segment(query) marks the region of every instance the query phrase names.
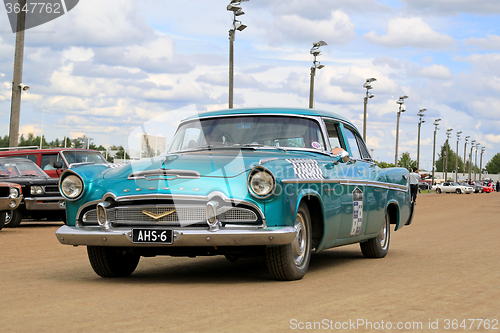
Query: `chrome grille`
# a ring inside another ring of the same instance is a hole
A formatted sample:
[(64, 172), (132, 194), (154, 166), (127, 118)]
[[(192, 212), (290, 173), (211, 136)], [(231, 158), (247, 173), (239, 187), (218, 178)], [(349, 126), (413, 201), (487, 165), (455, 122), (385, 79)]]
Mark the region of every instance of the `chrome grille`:
[(219, 220), (222, 222), (254, 222), (258, 219), (256, 214), (252, 211), (247, 209), (241, 208), (232, 208), (227, 211), (223, 213), (219, 216)]
[[(111, 223), (178, 223), (198, 223), (206, 221), (206, 207), (189, 205), (182, 206), (153, 207), (146, 207), (142, 206), (136, 207), (117, 207), (108, 209), (108, 218)], [(256, 222), (258, 218), (256, 213), (248, 209), (237, 207), (230, 209), (219, 215), (219, 220), (224, 223), (251, 222)], [(97, 213), (95, 208), (86, 212), (83, 216), (83, 223), (97, 224)], [(143, 213), (145, 211), (157, 216), (171, 211), (175, 209), (174, 212), (158, 219), (155, 219)]]
[[(189, 206), (187, 207), (146, 207), (142, 208), (128, 207), (111, 209), (107, 212), (115, 212), (115, 218), (113, 221), (110, 217), (110, 221), (117, 222), (155, 222), (159, 223), (166, 222), (202, 222), (206, 220), (206, 210), (205, 206)], [(161, 215), (175, 210), (174, 212), (158, 219), (155, 219), (146, 215), (143, 211), (151, 213), (155, 215)]]
[(60, 194), (59, 189), (57, 185), (48, 185), (43, 187), (45, 188), (44, 189), (45, 193), (50, 194)]

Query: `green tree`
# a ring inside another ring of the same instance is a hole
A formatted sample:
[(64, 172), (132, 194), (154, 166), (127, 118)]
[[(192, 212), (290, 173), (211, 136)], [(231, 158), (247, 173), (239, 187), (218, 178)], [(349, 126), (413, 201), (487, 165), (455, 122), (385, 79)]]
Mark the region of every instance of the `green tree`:
[[(448, 163), (447, 168), (447, 172), (454, 172), (456, 169), (456, 165), (457, 157), (456, 152), (451, 149), (451, 148), (446, 141), (441, 148), (440, 152), (436, 161), (436, 172), (444, 172), (444, 162), (446, 154), (446, 147), (449, 147), (448, 152), (447, 159), (446, 157)], [(461, 157), (458, 155), (458, 172), (463, 172), (464, 168), (464, 163)], [(466, 173), (468, 170), (468, 163), (466, 166)]]
[(485, 167), (486, 171), (490, 174), (499, 174), (500, 172), (500, 153), (495, 154), (492, 159), (487, 163)]
[(118, 149), (118, 151), (114, 156), (115, 159), (123, 159), (125, 153), (125, 159), (130, 159), (130, 157), (127, 152), (126, 154), (123, 146), (119, 146)]
[(401, 157), (398, 161), (398, 167), (402, 167), (408, 169), (406, 170), (412, 171), (413, 167), (415, 167), (417, 166), (417, 162), (416, 161), (411, 159), (411, 156), (409, 152), (404, 152)]
[(373, 161), (381, 168), (386, 168), (393, 167), (396, 166), (392, 163), (390, 163), (379, 161), (381, 162), (377, 161)]

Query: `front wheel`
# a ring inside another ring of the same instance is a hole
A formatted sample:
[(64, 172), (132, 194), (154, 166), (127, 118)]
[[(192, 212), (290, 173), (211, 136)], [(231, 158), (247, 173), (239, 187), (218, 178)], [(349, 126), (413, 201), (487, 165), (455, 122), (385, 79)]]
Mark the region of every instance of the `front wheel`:
[(88, 257), (92, 267), (96, 274), (102, 277), (126, 277), (132, 274), (136, 268), (139, 262), (140, 256), (132, 254), (129, 252), (120, 248), (96, 246), (87, 246)]
[(8, 212), (2, 211), (4, 212), (0, 212), (0, 230), (2, 229), (5, 223), (6, 219), (6, 213)]
[(305, 204), (301, 204), (298, 209), (295, 221), (295, 227), (297, 231), (297, 235), (292, 243), (275, 247), (266, 247), (266, 261), (268, 269), (275, 279), (283, 281), (300, 280), (306, 273), (310, 262), (311, 252), (311, 222), (308, 209)]
[(390, 238), (390, 222), (388, 213), (386, 212), (384, 224), (379, 234), (375, 237), (365, 242), (360, 243), (360, 247), (364, 257), (369, 258), (381, 258), (385, 257), (388, 252), (389, 248)]
[(6, 212), (6, 216), (4, 220), (5, 222), (4, 226), (7, 227), (17, 227), (19, 226), (21, 222), (23, 217), (23, 213), (18, 209), (15, 210)]
[(462, 193), (460, 189), (456, 189), (456, 193), (459, 194), (461, 194)]

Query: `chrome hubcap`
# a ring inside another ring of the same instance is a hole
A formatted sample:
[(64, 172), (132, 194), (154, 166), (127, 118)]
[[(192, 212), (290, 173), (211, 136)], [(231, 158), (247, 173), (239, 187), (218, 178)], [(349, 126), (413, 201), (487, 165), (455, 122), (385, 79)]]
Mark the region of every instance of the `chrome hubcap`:
[(382, 248), (385, 248), (387, 240), (387, 239), (388, 221), (386, 217), (386, 219), (384, 225), (379, 234), (379, 236), (380, 244)]
[(303, 216), (298, 212), (295, 223), (295, 227), (297, 231), (296, 237), (292, 243), (292, 247), (293, 259), (296, 266), (300, 266), (304, 260), (306, 245), (307, 238), (305, 224)]

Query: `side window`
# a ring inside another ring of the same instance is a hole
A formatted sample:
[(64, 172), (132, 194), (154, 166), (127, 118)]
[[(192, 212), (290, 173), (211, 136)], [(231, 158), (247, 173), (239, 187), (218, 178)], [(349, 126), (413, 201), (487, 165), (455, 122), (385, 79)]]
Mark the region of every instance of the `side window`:
[(53, 167), (54, 162), (58, 161), (58, 154), (43, 154), (41, 158), (41, 162), (40, 167), (44, 170), (52, 170), (56, 169)]
[(339, 135), (339, 131), (338, 124), (334, 122), (330, 121), (325, 121), (326, 126), (328, 135), (328, 139), (331, 147), (333, 149), (338, 148), (342, 148), (342, 146)]
[(358, 142), (356, 136), (356, 135), (353, 131), (353, 130), (346, 126), (344, 126), (345, 130), (344, 133), (351, 151), (351, 157), (355, 159), (361, 159), (360, 148), (359, 150)]
[(372, 160), (371, 155), (368, 150), (362, 139), (359, 137), (357, 137), (358, 142), (358, 146), (359, 146), (362, 158), (365, 159)]
[(21, 158), (25, 158), (31, 160), (32, 162), (37, 163), (37, 155), (35, 154), (29, 154), (27, 155), (23, 155), (13, 156), (11, 157)]

